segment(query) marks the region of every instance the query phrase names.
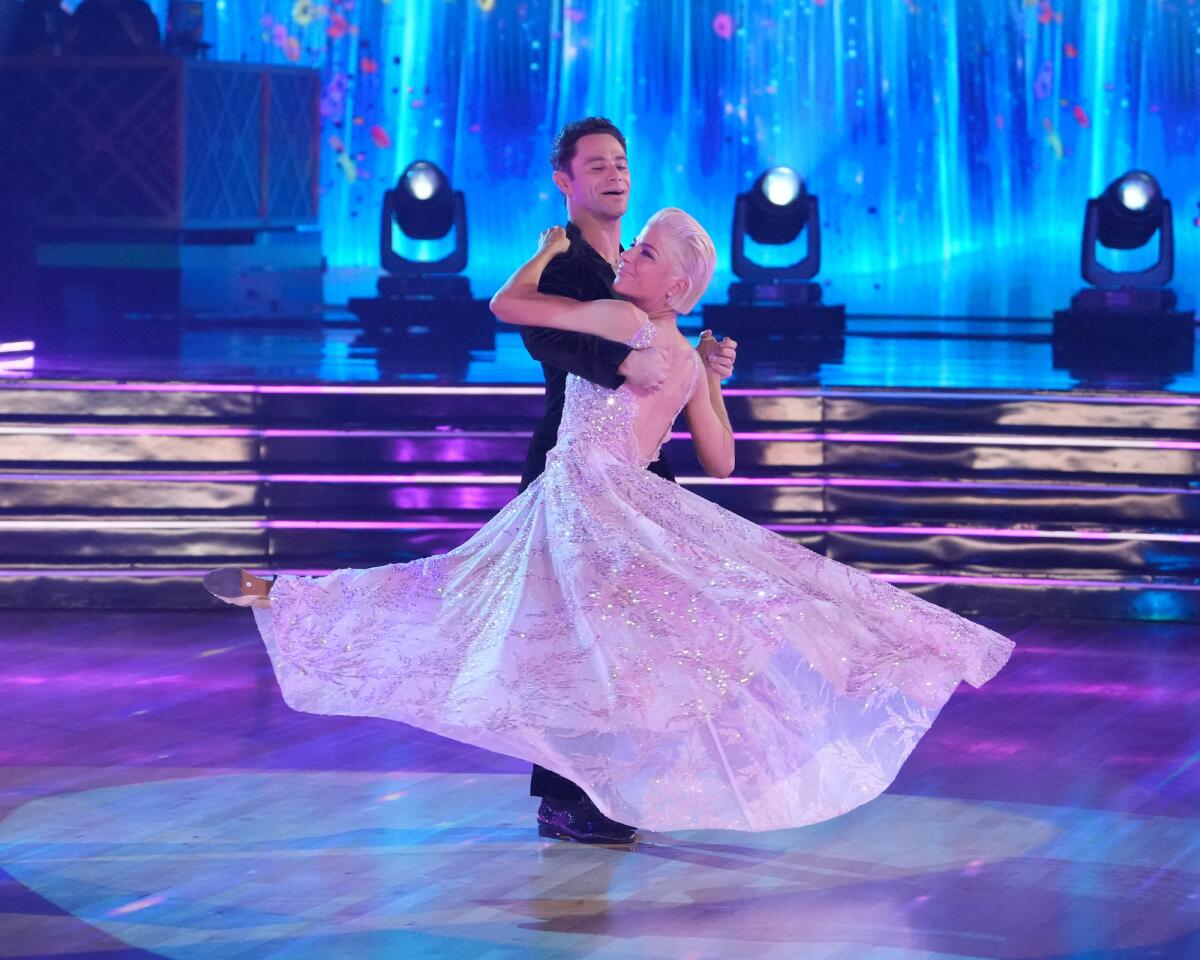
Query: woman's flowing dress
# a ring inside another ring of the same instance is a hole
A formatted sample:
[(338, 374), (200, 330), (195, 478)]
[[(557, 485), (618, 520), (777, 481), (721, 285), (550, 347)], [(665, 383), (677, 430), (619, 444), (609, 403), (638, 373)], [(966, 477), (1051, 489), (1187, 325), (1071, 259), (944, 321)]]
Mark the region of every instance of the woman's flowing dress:
[[(996, 633), (854, 569), (824, 558), (649, 472), (633, 432), (640, 399), (626, 387), (610, 390), (570, 376), (559, 437), (543, 475), (464, 544), (443, 555), (365, 570), (340, 570), (321, 578), (278, 577), (270, 609), (254, 611), (287, 704), (308, 713), (385, 717), (547, 767), (580, 785), (608, 817), (654, 830), (709, 828), (764, 830), (801, 826), (837, 816), (883, 792), (960, 681), (980, 686), (1005, 664), (1013, 644)], [(647, 322), (630, 344), (645, 347), (656, 330)]]

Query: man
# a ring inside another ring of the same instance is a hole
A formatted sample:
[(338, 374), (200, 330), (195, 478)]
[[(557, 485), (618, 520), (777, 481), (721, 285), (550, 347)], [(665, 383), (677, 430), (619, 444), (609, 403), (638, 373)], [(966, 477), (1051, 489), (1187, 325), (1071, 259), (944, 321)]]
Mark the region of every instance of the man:
[[(585, 301), (615, 298), (612, 289), (620, 246), (621, 219), (627, 210), (631, 181), (624, 137), (615, 125), (605, 118), (590, 117), (564, 125), (551, 150), (554, 183), (567, 203), (569, 249), (548, 264), (539, 282), (539, 292)], [(657, 347), (638, 350), (599, 337), (522, 325), (521, 332), (527, 351), (542, 364), (546, 385), (546, 411), (531, 440), (521, 484), (522, 491), (544, 471), (547, 453), (555, 444), (563, 409), (568, 372), (613, 390), (623, 383), (642, 391), (657, 391), (667, 375), (667, 354)], [(545, 768), (534, 766), (530, 793), (543, 799), (537, 815), (540, 835), (591, 843), (630, 843), (636, 839), (636, 828), (605, 818), (579, 786)], [(700, 344), (701, 357), (724, 378), (732, 374), (735, 344), (716, 341), (706, 330)], [(648, 469), (669, 481), (675, 478), (662, 455)]]

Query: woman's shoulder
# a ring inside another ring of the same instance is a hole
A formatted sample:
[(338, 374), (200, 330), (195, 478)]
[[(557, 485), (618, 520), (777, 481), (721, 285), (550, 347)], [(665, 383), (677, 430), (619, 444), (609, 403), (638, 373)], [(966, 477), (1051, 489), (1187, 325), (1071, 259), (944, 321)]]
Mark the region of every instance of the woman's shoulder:
[[(652, 339), (654, 335), (654, 328), (646, 313), (628, 301), (613, 299), (590, 301), (587, 306), (601, 315), (596, 318), (602, 320), (605, 337), (638, 348), (648, 345), (648, 339)], [(635, 340), (647, 342), (631, 343)]]
[(631, 303), (624, 301), (617, 301), (625, 308), (622, 312), (621, 321), (626, 334), (622, 339), (625, 344), (635, 349), (642, 349), (651, 345), (655, 340), (658, 334), (658, 329), (645, 312)]

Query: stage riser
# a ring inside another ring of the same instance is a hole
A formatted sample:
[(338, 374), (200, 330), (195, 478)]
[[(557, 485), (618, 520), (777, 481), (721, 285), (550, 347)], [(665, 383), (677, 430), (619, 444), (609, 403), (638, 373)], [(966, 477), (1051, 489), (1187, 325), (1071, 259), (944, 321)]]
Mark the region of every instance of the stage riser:
[[(264, 486), (252, 483), (212, 483), (182, 480), (178, 482), (159, 483), (116, 478), (102, 481), (74, 480), (65, 478), (49, 480), (0, 480), (0, 519), (18, 514), (26, 515), (32, 511), (65, 516), (83, 504), (96, 511), (134, 511), (147, 514), (210, 511), (214, 512), (262, 510)], [(347, 501), (355, 499), (348, 493)]]
[[(204, 464), (218, 469), (265, 463), (278, 470), (347, 465), (385, 467), (410, 472), (424, 472), (456, 465), (481, 473), (519, 474), (528, 442), (527, 436), (465, 436), (447, 432), (439, 435), (380, 437), (244, 437), (114, 436), (20, 434), (4, 436), (0, 450), (0, 465), (7, 469), (60, 464), (170, 464), (181, 467)], [(1185, 477), (1200, 473), (1200, 451), (1107, 447), (1085, 449), (1069, 446), (1006, 446), (1001, 444), (861, 443), (826, 440), (786, 441), (740, 440), (737, 448), (738, 472), (760, 474), (821, 468), (829, 471), (911, 475), (1068, 475)], [(686, 440), (679, 440), (669, 450), (677, 473), (695, 473), (700, 467)]]
[[(828, 428), (833, 425), (865, 430), (933, 432), (949, 429), (955, 432), (967, 432), (972, 430), (1038, 432), (1049, 427), (1054, 433), (1085, 432), (1177, 433), (1200, 430), (1200, 408), (1189, 406), (1138, 404), (1096, 404), (1040, 401), (1000, 402), (956, 402), (950, 400), (906, 403), (828, 399), (817, 417)], [(758, 423), (769, 419), (760, 415), (755, 404), (753, 412)]]
[[(296, 529), (228, 529), (230, 523), (171, 521), (171, 529), (107, 528), (10, 530), (1, 526), (0, 564), (12, 567), (42, 563), (51, 556), (75, 563), (108, 558), (161, 564), (196, 557), (256, 566), (267, 556), (276, 565), (321, 565), (337, 558), (338, 564), (370, 565), (400, 556), (411, 557), (450, 550), (465, 541), (478, 526), (470, 521), (442, 520), (433, 514), (420, 520), (436, 527), (421, 530), (304, 528)], [(1197, 545), (1155, 541), (1054, 539), (1053, 535), (1029, 540), (979, 534), (812, 531), (782, 531), (782, 536), (836, 559), (880, 569), (895, 569), (904, 564), (924, 564), (931, 569), (960, 569), (966, 566), (994, 575), (1014, 571), (1073, 569), (1147, 576), (1157, 573), (1190, 578), (1200, 577), (1200, 550)], [(448, 528), (435, 528), (444, 521)]]
[(1006, 571), (1052, 570), (1058, 572), (1066, 568), (1095, 572), (1106, 570), (1145, 576), (1160, 573), (1189, 578), (1200, 577), (1200, 551), (1195, 544), (1140, 543), (1125, 541), (1028, 541), (978, 536), (895, 536), (863, 534), (828, 533), (817, 550), (831, 558), (879, 569), (894, 569), (900, 564), (923, 562), (929, 568), (960, 570), (965, 567), (990, 574)]
[[(139, 479), (76, 480), (65, 474), (56, 479), (0, 480), (0, 519), (43, 515), (74, 516), (82, 503), (88, 505), (90, 517), (133, 511), (145, 516), (256, 511), (265, 516), (349, 518), (385, 516), (392, 511), (437, 512), (439, 516), (485, 520), (517, 494), (516, 482), (503, 484), (441, 483), (212, 482), (188, 480), (185, 472), (178, 481), (158, 482)], [(1152, 523), (1156, 528), (1190, 530), (1200, 525), (1200, 491), (1168, 493), (1115, 493), (1100, 488), (1089, 492), (1066, 488), (1059, 492), (994, 491), (982, 483), (937, 492), (897, 485), (871, 488), (803, 486), (730, 486), (688, 483), (683, 483), (702, 496), (758, 522), (812, 523), (823, 519), (849, 522), (870, 518), (900, 522), (929, 522), (988, 519), (1007, 524), (1040, 522), (1108, 524)]]
[[(938, 583), (905, 585), (906, 590), (969, 616), (1103, 619), (1125, 619), (1200, 622), (1200, 592), (1146, 589), (1106, 589)], [(203, 590), (199, 576), (164, 575), (134, 579), (108, 579), (28, 576), (0, 578), (0, 609), (150, 610), (184, 610), (214, 608), (222, 606)]]
[[(37, 391), (22, 383), (0, 394), (0, 606), (205, 606), (195, 580), (204, 569), (232, 563), (258, 569), (317, 570), (401, 561), (454, 548), (512, 498), (543, 397), (525, 388), (481, 394), (430, 387), (431, 392), (272, 392), (283, 388), (141, 389), (135, 384)], [(1200, 579), (1200, 545), (1185, 539), (1199, 530), (1200, 404), (996, 397), (833, 391), (825, 395), (741, 394), (728, 399), (738, 446), (737, 484), (691, 483), (703, 475), (689, 440), (677, 439), (667, 449), (674, 470), (696, 492), (829, 557), (880, 572), (928, 578), (969, 576), (966, 582), (903, 584), (957, 609), (1000, 612), (1060, 612), (1067, 615), (1193, 617), (1200, 592), (1185, 589)], [(1072, 588), (1075, 581), (1137, 583), (1131, 590)], [(43, 571), (35, 577), (12, 577), (15, 570)], [(107, 567), (116, 577), (88, 576)]]
[[(37, 390), (26, 384), (10, 384), (3, 391), (1, 414), (6, 420), (17, 417), (77, 421), (82, 410), (93, 424), (102, 420), (147, 422), (160, 419), (182, 422), (218, 420), (229, 426), (359, 426), (420, 429), (429, 425), (452, 424), (457, 429), (530, 430), (542, 414), (543, 397), (529, 388), (517, 388), (522, 392), (489, 394), (449, 392), (402, 394), (364, 392), (341, 395), (237, 392), (236, 384), (220, 392), (139, 390), (136, 383), (109, 390)], [(733, 422), (753, 423), (760, 429), (808, 429), (821, 424), (830, 429), (906, 432), (975, 431), (1020, 433), (1170, 435), (1200, 431), (1200, 405), (1119, 402), (1094, 404), (1044, 399), (958, 401), (933, 395), (919, 402), (899, 402), (871, 393), (870, 399), (800, 396), (751, 396), (734, 394), (725, 401)]]

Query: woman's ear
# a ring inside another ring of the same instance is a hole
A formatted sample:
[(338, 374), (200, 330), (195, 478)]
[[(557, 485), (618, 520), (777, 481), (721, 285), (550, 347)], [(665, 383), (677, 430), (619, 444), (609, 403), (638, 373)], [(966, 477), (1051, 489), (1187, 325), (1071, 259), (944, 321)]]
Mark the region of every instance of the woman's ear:
[(667, 291), (667, 295), (670, 300), (676, 300), (690, 289), (691, 283), (690, 279), (685, 276), (681, 276), (676, 278), (671, 284)]

